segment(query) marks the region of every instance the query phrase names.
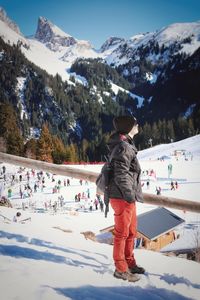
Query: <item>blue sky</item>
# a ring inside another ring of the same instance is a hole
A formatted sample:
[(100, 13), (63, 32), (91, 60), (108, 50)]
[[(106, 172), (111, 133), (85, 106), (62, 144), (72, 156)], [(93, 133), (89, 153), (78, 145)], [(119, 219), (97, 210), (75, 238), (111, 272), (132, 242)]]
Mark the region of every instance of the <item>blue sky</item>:
[(96, 49), (100, 48), (106, 39), (112, 36), (128, 38), (136, 34), (150, 31), (154, 31), (175, 22), (190, 22), (200, 20), (200, 0), (55, 0), (4, 0), (0, 0), (0, 4), (6, 11), (8, 16), (17, 23), (21, 31), (25, 35), (30, 35), (35, 34), (37, 26), (37, 21), (39, 16), (45, 17), (55, 24), (67, 33), (78, 39), (89, 40)]

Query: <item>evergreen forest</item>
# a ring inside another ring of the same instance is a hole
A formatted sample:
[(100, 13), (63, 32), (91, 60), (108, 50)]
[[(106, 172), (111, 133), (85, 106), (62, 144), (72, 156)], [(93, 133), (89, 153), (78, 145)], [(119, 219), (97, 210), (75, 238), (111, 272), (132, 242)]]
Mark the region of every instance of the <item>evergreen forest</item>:
[[(159, 79), (154, 87), (149, 85), (139, 80), (136, 88), (134, 79), (130, 76), (124, 76), (121, 69), (110, 66), (98, 59), (78, 59), (72, 66), (70, 71), (84, 77), (87, 81), (86, 85), (77, 83), (74, 77), (70, 78), (72, 84), (63, 80), (58, 74), (53, 77), (27, 60), (20, 50), (20, 45), (11, 46), (0, 39), (0, 151), (31, 158), (60, 164), (64, 162), (88, 162), (105, 161), (108, 153), (106, 144), (113, 129), (112, 122), (113, 117), (124, 114), (131, 114), (137, 117), (140, 129), (135, 141), (139, 150), (163, 143), (167, 143), (180, 140), (198, 134), (200, 129), (199, 88), (198, 78), (200, 78), (199, 68), (189, 68), (199, 56), (199, 52), (195, 53), (193, 59), (184, 60), (179, 57), (177, 63), (183, 72), (170, 72), (170, 68), (164, 73), (169, 75), (167, 81)], [(123, 90), (141, 93), (142, 89), (146, 91), (144, 102), (142, 106), (138, 108), (138, 100)], [(192, 105), (194, 105), (193, 113), (186, 115), (180, 113)], [(115, 94), (112, 89), (111, 82), (119, 86), (123, 89)], [(148, 101), (149, 93), (155, 96), (153, 102)], [(144, 63), (143, 70), (147, 67)]]

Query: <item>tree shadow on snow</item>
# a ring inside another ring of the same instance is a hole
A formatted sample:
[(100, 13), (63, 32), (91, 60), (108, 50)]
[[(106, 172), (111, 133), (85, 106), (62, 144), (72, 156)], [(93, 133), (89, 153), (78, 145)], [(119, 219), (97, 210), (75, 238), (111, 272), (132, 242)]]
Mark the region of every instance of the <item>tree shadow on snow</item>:
[(10, 256), (16, 258), (22, 258), (38, 260), (48, 261), (56, 263), (60, 263), (76, 267), (92, 267), (95, 272), (102, 273), (108, 272), (109, 271), (104, 268), (94, 263), (89, 263), (79, 260), (75, 259), (67, 258), (63, 256), (54, 254), (52, 253), (40, 251), (37, 250), (24, 247), (21, 247), (13, 245), (4, 245), (0, 244), (0, 254), (6, 256)]
[(136, 286), (133, 282), (133, 286), (117, 287), (100, 287), (90, 286), (90, 285), (72, 288), (53, 288), (56, 292), (72, 300), (82, 300), (87, 299), (100, 300), (104, 299), (115, 300), (136, 300), (140, 299), (145, 300), (153, 300), (157, 299), (172, 300), (191, 300), (191, 298), (188, 298), (176, 292), (165, 289), (161, 289), (150, 286), (143, 288)]
[(17, 258), (25, 258), (37, 260), (41, 260), (54, 262), (59, 263), (67, 263), (71, 265), (73, 265), (72, 261), (68, 263), (65, 257), (58, 255), (53, 254), (48, 252), (43, 252), (36, 250), (24, 247), (21, 247), (13, 245), (4, 245), (0, 244), (0, 254)]
[[(30, 238), (19, 234), (15, 234), (3, 231), (0, 231), (0, 238), (14, 239), (19, 242), (25, 242), (29, 244), (32, 244), (37, 246), (46, 247), (48, 248), (62, 251), (76, 254), (80, 254), (80, 252), (85, 253), (90, 253), (92, 252), (85, 250), (69, 248), (64, 248), (56, 246), (51, 242), (49, 242), (35, 238), (30, 239)], [(93, 251), (92, 254), (98, 255), (106, 259), (108, 258), (107, 256), (100, 253), (94, 252)], [(81, 254), (84, 258), (89, 259), (91, 259), (91, 257), (85, 254)]]
[[(83, 266), (88, 266), (92, 267), (95, 272), (100, 273), (104, 273), (109, 271), (110, 264), (103, 263), (96, 258), (92, 257), (95, 255), (101, 256), (107, 259), (108, 257), (98, 253), (82, 250), (70, 248), (64, 248), (56, 246), (50, 242), (47, 242), (39, 239), (29, 238), (25, 236), (17, 234), (7, 233), (9, 232), (0, 231), (0, 238), (14, 239), (19, 242), (42, 247), (49, 249), (61, 251), (65, 253), (71, 254), (75, 254), (80, 256), (80, 260), (74, 259), (69, 258), (61, 255), (56, 255), (48, 252), (35, 250), (28, 248), (10, 245), (0, 245), (0, 254), (5, 255), (11, 256), (19, 258), (21, 257), (39, 260), (44, 260), (71, 265), (78, 267)], [(86, 262), (82, 260), (88, 260)]]
[(179, 284), (184, 284), (189, 287), (190, 286), (197, 289), (200, 289), (200, 284), (195, 284), (191, 282), (191, 281), (186, 278), (182, 277), (178, 277), (173, 274), (170, 274), (166, 273), (162, 275), (150, 273), (147, 273), (147, 275), (150, 275), (159, 277), (159, 279), (165, 281), (166, 283), (174, 285)]

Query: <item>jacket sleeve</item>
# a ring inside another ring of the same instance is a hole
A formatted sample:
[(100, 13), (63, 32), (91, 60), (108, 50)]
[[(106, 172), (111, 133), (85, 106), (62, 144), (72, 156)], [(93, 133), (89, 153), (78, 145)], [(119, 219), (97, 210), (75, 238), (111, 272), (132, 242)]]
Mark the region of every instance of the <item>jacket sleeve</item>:
[(136, 188), (136, 183), (134, 183), (135, 180), (130, 171), (130, 167), (132, 161), (136, 155), (134, 151), (130, 148), (128, 144), (122, 143), (116, 150), (113, 156), (112, 162), (114, 173), (114, 179), (115, 183), (118, 187), (122, 195), (123, 199), (129, 202), (132, 202), (136, 200), (135, 194), (136, 192), (134, 188), (134, 185)]

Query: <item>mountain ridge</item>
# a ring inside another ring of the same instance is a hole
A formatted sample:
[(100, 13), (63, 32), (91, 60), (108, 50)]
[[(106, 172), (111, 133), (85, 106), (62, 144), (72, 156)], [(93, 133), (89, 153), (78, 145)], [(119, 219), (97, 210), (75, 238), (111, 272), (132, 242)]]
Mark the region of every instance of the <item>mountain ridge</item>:
[[(123, 113), (134, 114), (140, 121), (142, 125), (146, 122), (152, 124), (161, 120), (177, 120), (181, 117), (188, 120), (192, 118), (196, 132), (200, 131), (200, 97), (199, 86), (200, 66), (200, 22), (184, 23), (174, 23), (158, 31), (136, 35), (127, 40), (122, 37), (111, 37), (105, 41), (99, 51), (95, 50), (88, 41), (79, 40), (60, 29), (44, 17), (39, 17), (38, 24), (35, 36), (31, 38), (26, 38), (19, 34), (8, 25), (9, 21), (0, 21), (0, 35), (5, 43), (11, 46), (12, 50), (1, 42), (0, 63), (5, 71), (2, 77), (3, 82), (2, 99), (7, 99), (16, 108), (16, 104), (29, 109), (23, 120), (19, 111), (20, 124), (26, 119), (28, 130), (33, 127), (35, 132), (41, 127), (42, 121), (49, 121), (55, 134), (59, 133), (63, 136), (62, 130), (66, 131), (65, 141), (74, 133), (75, 139), (94, 139), (99, 140), (102, 134), (110, 131), (112, 127), (111, 120), (113, 115)], [(9, 69), (11, 78), (15, 76), (9, 88), (13, 90), (15, 101), (8, 95), (6, 78)], [(21, 77), (24, 87), (20, 92), (23, 97), (21, 102), (17, 88)], [(10, 60), (15, 62), (19, 69), (11, 71)], [(35, 65), (35, 68), (23, 59), (18, 51), (22, 52), (27, 60)], [(37, 66), (51, 75), (49, 76), (38, 70)], [(86, 128), (88, 126), (93, 129), (89, 132)], [(87, 120), (89, 111), (92, 117)], [(169, 140), (171, 136), (163, 138)], [(23, 65), (18, 64), (23, 60)]]
[[(104, 42), (98, 51), (93, 48), (90, 42), (86, 41), (80, 41), (81, 45), (86, 44), (86, 48), (91, 52), (85, 56), (88, 58), (98, 57), (104, 59), (108, 63), (116, 66), (127, 63), (131, 57), (126, 57), (127, 52), (131, 52), (141, 46), (146, 45), (151, 41), (158, 42), (159, 46), (165, 45), (168, 43), (170, 45), (178, 40), (182, 43), (186, 39), (192, 38), (192, 47), (181, 49), (191, 55), (197, 50), (200, 45), (200, 21), (196, 22), (186, 23), (174, 23), (164, 27), (154, 32), (138, 34), (133, 36), (128, 39), (124, 39), (123, 37), (110, 37)], [(37, 29), (35, 34), (35, 38), (51, 50), (55, 52), (64, 50), (63, 47), (69, 48), (71, 46), (76, 46), (79, 41), (75, 38), (62, 30), (50, 21), (44, 17), (39, 17)], [(72, 47), (69, 51), (74, 54), (74, 59), (69, 61), (73, 63), (77, 57), (83, 57), (78, 50), (73, 52), (73, 48)], [(13, 23), (6, 15), (5, 11), (1, 8), (7, 18), (0, 18), (2, 20), (7, 23)], [(67, 52), (58, 59), (63, 59), (67, 56)], [(123, 53), (124, 44), (126, 44), (126, 51)], [(16, 32), (21, 34), (19, 28)], [(14, 30), (11, 26), (10, 28)]]
[(7, 24), (8, 26), (18, 34), (22, 35), (18, 26), (14, 21), (10, 20), (10, 19), (7, 15), (5, 11), (1, 6), (0, 9), (0, 20)]

